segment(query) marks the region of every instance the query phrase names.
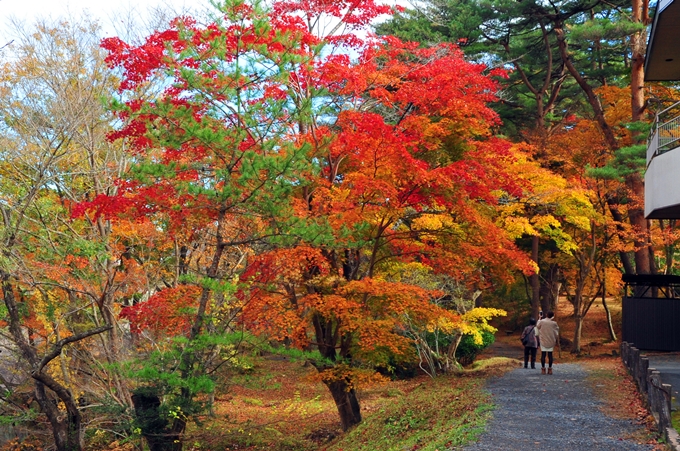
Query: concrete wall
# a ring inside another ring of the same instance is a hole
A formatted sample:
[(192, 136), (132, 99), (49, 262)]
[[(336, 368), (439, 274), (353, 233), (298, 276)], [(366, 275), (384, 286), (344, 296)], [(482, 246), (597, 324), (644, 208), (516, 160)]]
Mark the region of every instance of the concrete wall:
[(680, 149), (675, 149), (660, 155), (652, 159), (645, 175), (645, 216), (649, 218), (660, 218), (667, 219), (680, 218)]

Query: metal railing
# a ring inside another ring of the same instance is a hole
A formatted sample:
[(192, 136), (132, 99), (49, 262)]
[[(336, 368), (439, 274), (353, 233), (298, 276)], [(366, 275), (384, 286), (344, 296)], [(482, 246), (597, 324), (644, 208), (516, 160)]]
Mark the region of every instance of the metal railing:
[(655, 120), (648, 140), (647, 157), (647, 165), (648, 167), (653, 158), (664, 153), (674, 149), (680, 147), (680, 102), (677, 102), (664, 110), (656, 114)]

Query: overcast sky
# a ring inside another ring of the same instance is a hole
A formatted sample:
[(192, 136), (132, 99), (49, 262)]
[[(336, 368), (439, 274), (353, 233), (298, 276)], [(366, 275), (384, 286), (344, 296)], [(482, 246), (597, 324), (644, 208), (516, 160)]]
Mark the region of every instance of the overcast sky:
[[(66, 15), (70, 12), (77, 15), (81, 12), (86, 10), (95, 17), (103, 19), (116, 12), (135, 10), (144, 12), (151, 7), (168, 5), (179, 8), (188, 4), (194, 4), (204, 2), (202, 0), (98, 0), (0, 0), (0, 16), (5, 17), (12, 15), (29, 20), (38, 16), (55, 16)], [(210, 3), (206, 0), (206, 4)]]
[[(191, 8), (202, 10), (211, 6), (209, 0), (0, 0), (0, 35), (7, 35), (3, 31), (7, 26), (10, 16), (26, 22), (30, 26), (37, 18), (79, 17), (83, 12), (87, 12), (90, 17), (97, 19), (102, 26), (105, 35), (117, 35), (116, 28), (129, 21), (123, 18), (135, 17), (146, 23), (150, 11), (156, 8), (160, 8), (173, 17)], [(407, 4), (406, 0), (384, 0), (389, 3)]]
[(122, 24), (124, 17), (140, 17), (144, 22), (150, 11), (156, 8), (179, 12), (184, 11), (189, 7), (205, 7), (210, 5), (209, 0), (0, 0), (0, 26), (7, 27), (8, 20), (13, 17), (23, 21), (30, 25), (39, 18), (79, 17), (83, 13), (87, 13), (90, 17), (98, 20), (107, 35), (115, 34), (113, 23)]

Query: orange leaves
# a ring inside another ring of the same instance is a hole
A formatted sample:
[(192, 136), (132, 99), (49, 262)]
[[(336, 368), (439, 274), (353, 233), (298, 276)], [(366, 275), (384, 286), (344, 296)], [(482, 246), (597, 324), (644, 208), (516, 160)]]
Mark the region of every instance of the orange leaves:
[(154, 294), (146, 301), (140, 302), (132, 306), (125, 307), (121, 310), (120, 317), (129, 320), (131, 331), (136, 334), (146, 330), (156, 333), (161, 333), (172, 336), (184, 335), (188, 332), (201, 291), (199, 287), (188, 285), (180, 285), (173, 288), (166, 288)]
[[(325, 324), (333, 325), (336, 336), (353, 336), (351, 347), (353, 355), (369, 355), (376, 352), (397, 355), (410, 353), (410, 340), (400, 333), (406, 321), (418, 323), (423, 327), (447, 317), (452, 323), (458, 319), (456, 314), (442, 309), (431, 303), (430, 299), (435, 293), (413, 285), (370, 278), (347, 282), (331, 275), (319, 276), (314, 283), (315, 290), (310, 292), (311, 280), (298, 277), (303, 273), (298, 270), (288, 268), (288, 274), (295, 273), (296, 277), (284, 276), (262, 279), (263, 284), (257, 284), (257, 288), (251, 291), (244, 310), (243, 319), (251, 330), (279, 339), (289, 338), (299, 346), (307, 345), (314, 330), (311, 323), (322, 317)], [(286, 260), (291, 268), (307, 268), (306, 263)], [(287, 258), (291, 252), (282, 252)]]
[(90, 261), (86, 258), (81, 256), (74, 256), (70, 254), (65, 257), (63, 261), (64, 265), (72, 266), (77, 269), (83, 269), (90, 265)]
[(321, 250), (306, 246), (301, 246), (290, 249), (283, 249), (257, 255), (243, 276), (244, 280), (252, 279), (260, 283), (267, 284), (272, 283), (293, 284), (293, 285), (302, 283), (317, 276), (327, 275), (329, 268), (328, 263), (322, 254)]
[(331, 368), (326, 369), (310, 378), (313, 380), (317, 380), (328, 384), (337, 381), (343, 381), (347, 383), (347, 389), (356, 389), (366, 387), (373, 387), (385, 383), (388, 379), (375, 371), (355, 368), (345, 364), (339, 364)]

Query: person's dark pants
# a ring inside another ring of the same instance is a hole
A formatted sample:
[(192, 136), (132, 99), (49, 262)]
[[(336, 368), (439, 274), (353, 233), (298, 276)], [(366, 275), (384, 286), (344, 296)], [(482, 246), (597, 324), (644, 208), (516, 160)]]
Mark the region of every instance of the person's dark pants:
[(549, 367), (551, 368), (553, 365), (553, 352), (551, 351), (542, 351), (541, 354), (541, 367), (545, 367), (546, 354), (548, 355)]
[(536, 357), (537, 353), (537, 348), (531, 347), (526, 347), (525, 345), (524, 350), (524, 367), (527, 368), (528, 363), (529, 359), (529, 356), (531, 356), (531, 368), (535, 368)]

